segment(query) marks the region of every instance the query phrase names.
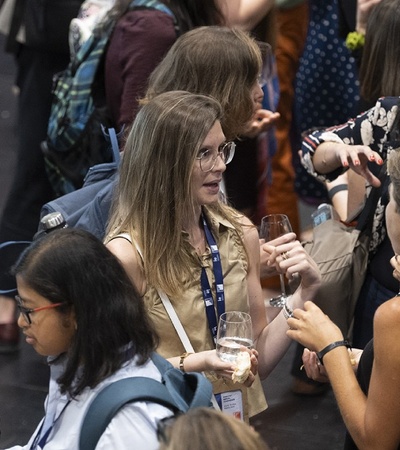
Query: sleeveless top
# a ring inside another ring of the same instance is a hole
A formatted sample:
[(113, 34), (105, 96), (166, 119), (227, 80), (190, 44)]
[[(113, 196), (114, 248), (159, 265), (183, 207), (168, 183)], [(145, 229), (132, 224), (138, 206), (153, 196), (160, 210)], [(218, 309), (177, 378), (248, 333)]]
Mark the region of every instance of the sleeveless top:
[[(361, 356), (358, 367), (357, 372), (357, 379), (361, 389), (366, 396), (368, 393), (374, 358), (374, 352), (373, 339), (371, 339), (366, 345)], [(358, 448), (349, 433), (347, 431), (345, 441), (344, 450), (357, 450)], [(397, 448), (400, 449), (400, 446)]]
[[(185, 250), (194, 255), (193, 261), (198, 260), (198, 264), (194, 264), (190, 269), (190, 274), (184, 281), (184, 296), (179, 298), (169, 297), (196, 353), (215, 348), (208, 325), (200, 283), (201, 267), (204, 266), (215, 298), (214, 275), (210, 249), (206, 247), (206, 252), (200, 257), (189, 242), (187, 233), (183, 231), (182, 233), (187, 236), (185, 240)], [(247, 290), (247, 272), (248, 266), (244, 247), (237, 232), (231, 223), (217, 214), (206, 211), (206, 217), (219, 249), (224, 277), (225, 305), (227, 311), (238, 310), (249, 313)], [(165, 309), (156, 289), (148, 285), (144, 296), (145, 306), (160, 337), (159, 346), (156, 351), (165, 358), (175, 357), (186, 351)], [(266, 409), (267, 405), (258, 374), (252, 387), (247, 389), (249, 403), (248, 407), (250, 418)], [(213, 385), (220, 384), (212, 375), (206, 374)], [(239, 389), (239, 384), (232, 384), (232, 389)]]

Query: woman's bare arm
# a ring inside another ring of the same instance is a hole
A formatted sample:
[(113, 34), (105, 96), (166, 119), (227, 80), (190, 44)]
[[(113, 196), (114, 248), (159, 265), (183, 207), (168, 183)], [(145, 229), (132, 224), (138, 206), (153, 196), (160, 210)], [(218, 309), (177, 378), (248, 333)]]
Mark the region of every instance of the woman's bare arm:
[(226, 25), (228, 26), (240, 28), (247, 31), (251, 31), (272, 8), (274, 5), (274, 0), (216, 0), (226, 21)]

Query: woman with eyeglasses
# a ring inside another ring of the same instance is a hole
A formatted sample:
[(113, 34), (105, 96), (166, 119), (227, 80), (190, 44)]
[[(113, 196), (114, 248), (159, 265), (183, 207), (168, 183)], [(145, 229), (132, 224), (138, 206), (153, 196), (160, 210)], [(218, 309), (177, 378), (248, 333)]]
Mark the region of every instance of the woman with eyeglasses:
[[(145, 312), (143, 301), (116, 257), (97, 238), (82, 230), (65, 228), (39, 238), (22, 254), (14, 269), (17, 282), (18, 293), (16, 300), (19, 313), (18, 322), (27, 342), (41, 355), (49, 357), (50, 373), (49, 393), (45, 405), (45, 415), (26, 446), (12, 448), (35, 449), (78, 449), (81, 425), (88, 407), (98, 392), (114, 381), (135, 376), (149, 377), (161, 382), (160, 372), (149, 358), (157, 343), (151, 322)], [(158, 449), (157, 424), (159, 420), (171, 415), (171, 410), (158, 404), (143, 402), (137, 402), (126, 406), (117, 413), (98, 442), (96, 449)]]
[[(206, 372), (214, 386), (214, 392), (235, 391), (235, 412), (245, 417), (247, 406), (251, 417), (266, 408), (261, 381), (256, 376), (258, 366), (261, 377), (265, 378), (285, 353), (290, 343), (286, 335), (287, 326), (283, 313), (278, 314), (271, 324), (267, 324), (264, 302), (260, 281), (260, 249), (257, 229), (247, 218), (221, 201), (220, 188), (223, 174), (234, 153), (234, 144), (228, 141), (221, 125), (224, 121), (223, 111), (219, 103), (211, 97), (182, 91), (171, 91), (154, 97), (145, 104), (138, 113), (126, 142), (117, 193), (114, 200), (106, 244), (122, 263), (139, 292), (144, 298), (147, 311), (160, 337), (160, 341), (157, 351), (182, 370)], [(244, 382), (250, 389), (232, 382), (233, 364), (222, 361), (216, 354), (215, 346), (218, 318), (223, 311), (245, 311), (252, 317), (254, 348), (251, 352), (252, 370)], [(290, 242), (276, 247), (271, 256), (271, 265), (285, 263), (289, 276), (299, 272), (302, 281), (292, 300), (293, 306), (302, 305), (304, 300), (311, 298), (319, 283), (319, 274), (298, 242)], [(168, 297), (196, 353), (187, 354), (161, 300), (163, 293)], [(288, 251), (291, 257), (288, 262), (280, 255)], [(257, 70), (254, 74), (254, 86), (257, 82)]]

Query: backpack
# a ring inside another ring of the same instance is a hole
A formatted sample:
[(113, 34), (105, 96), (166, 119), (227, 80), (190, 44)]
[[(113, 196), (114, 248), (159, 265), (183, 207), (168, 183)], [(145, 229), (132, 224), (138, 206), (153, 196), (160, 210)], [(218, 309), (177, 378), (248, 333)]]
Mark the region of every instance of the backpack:
[(102, 21), (114, 4), (114, 0), (84, 0), (80, 7), (78, 15), (71, 20), (69, 27), (69, 45), (71, 58), (75, 56), (82, 45), (90, 36), (98, 23)]
[(151, 359), (162, 375), (161, 383), (153, 379), (145, 377), (132, 377), (119, 380), (107, 386), (99, 392), (90, 405), (85, 415), (81, 428), (79, 444), (79, 450), (94, 450), (101, 436), (114, 416), (122, 407), (128, 403), (139, 401), (146, 401), (160, 404), (172, 410), (175, 416), (184, 413), (191, 408), (202, 407), (211, 407), (212, 385), (202, 374), (193, 372), (185, 373), (174, 367), (157, 353), (153, 352)]
[[(46, 215), (51, 213), (58, 212), (62, 214), (67, 226), (87, 230), (101, 240), (104, 238), (105, 232), (110, 210), (114, 191), (118, 177), (118, 169), (120, 161), (120, 156), (118, 144), (118, 140), (115, 130), (111, 129), (109, 135), (113, 156), (113, 162), (107, 163), (99, 164), (89, 168), (82, 187), (70, 193), (57, 198), (43, 205), (40, 214), (40, 220)], [(42, 231), (39, 223), (38, 232)]]
[(90, 168), (84, 182), (83, 187), (53, 200), (43, 205), (41, 210), (40, 217), (42, 218), (46, 215), (53, 212), (60, 212), (63, 216), (68, 226), (85, 230), (91, 233), (101, 240), (104, 238), (113, 196), (118, 177), (118, 165), (114, 162), (96, 165)]
[[(71, 192), (81, 187), (85, 176), (89, 168), (94, 165), (111, 161), (112, 153), (103, 130), (114, 127), (105, 103), (104, 69), (104, 59), (111, 35), (115, 25), (115, 21), (111, 21), (104, 29), (97, 29), (82, 46), (75, 57), (70, 62), (67, 68), (56, 77), (46, 139), (42, 143), (42, 149), (45, 160), (46, 170), (51, 184), (57, 196)], [(174, 17), (172, 12), (164, 4), (157, 0), (133, 0), (129, 6), (130, 10), (138, 8), (153, 8), (164, 12)]]

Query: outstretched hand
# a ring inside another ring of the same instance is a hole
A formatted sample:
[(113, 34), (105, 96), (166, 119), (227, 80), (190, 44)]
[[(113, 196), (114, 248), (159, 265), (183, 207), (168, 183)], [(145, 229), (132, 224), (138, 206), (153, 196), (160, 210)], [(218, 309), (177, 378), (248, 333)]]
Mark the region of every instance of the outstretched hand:
[(336, 155), (343, 167), (347, 167), (353, 170), (364, 178), (371, 185), (378, 188), (381, 184), (379, 179), (368, 169), (368, 162), (374, 162), (379, 165), (383, 165), (383, 160), (378, 153), (370, 149), (370, 147), (363, 145), (356, 145), (338, 144), (336, 147)]
[(268, 110), (262, 109), (258, 109), (254, 115), (252, 120), (249, 123), (247, 128), (243, 134), (245, 137), (252, 138), (256, 137), (263, 132), (268, 131), (277, 121), (280, 117), (279, 113)]
[(286, 324), (290, 327), (286, 334), (292, 339), (295, 340), (310, 350), (317, 352), (321, 350), (333, 342), (343, 340), (342, 332), (316, 304), (310, 301), (306, 301), (304, 304), (304, 309), (296, 308), (293, 312), (293, 317), (288, 319)]

